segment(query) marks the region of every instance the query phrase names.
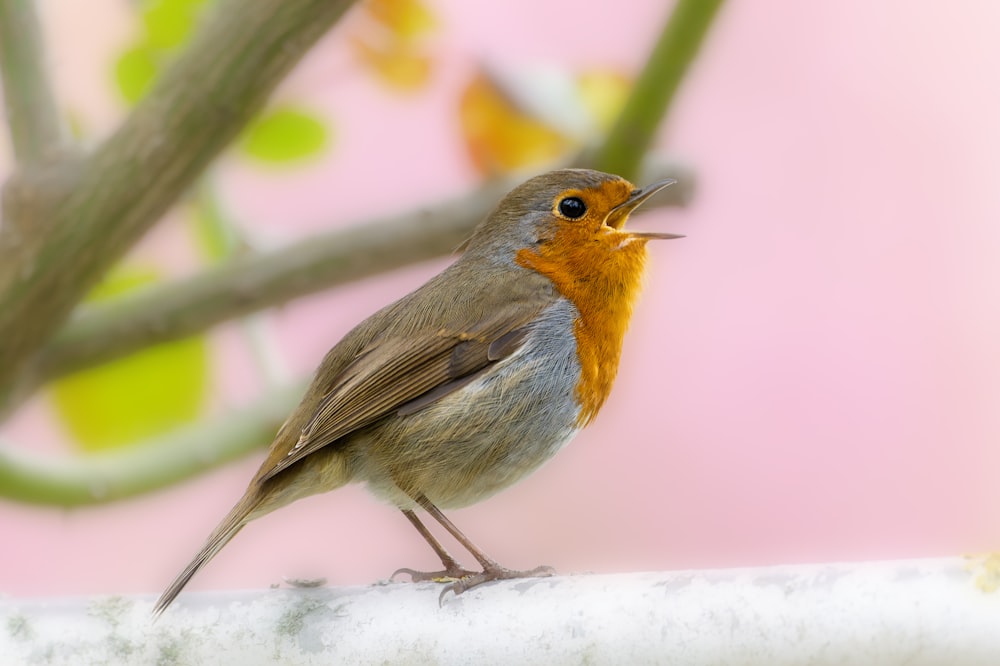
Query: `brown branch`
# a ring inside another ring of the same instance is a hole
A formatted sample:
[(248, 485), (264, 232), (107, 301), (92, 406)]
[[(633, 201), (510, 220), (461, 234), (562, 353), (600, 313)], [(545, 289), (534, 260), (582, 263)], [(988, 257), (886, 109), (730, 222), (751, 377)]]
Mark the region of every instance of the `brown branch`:
[[(263, 104), (280, 80), (351, 4), (351, 0), (222, 0), (190, 45), (112, 136), (85, 158), (59, 168), (59, 176), (48, 179), (62, 185), (54, 188), (19, 188), (18, 196), (5, 196), (5, 223), (0, 232), (0, 397), (9, 394), (38, 347), (44, 343), (101, 275), (159, 218)], [(8, 217), (37, 216), (32, 222), (21, 219), (8, 224)], [(40, 201), (38, 205), (16, 206), (10, 201)]]
[[(113, 302), (90, 306), (76, 317), (42, 349), (35, 379), (42, 381), (116, 358), (147, 346), (192, 335), (220, 322), (330, 287), (447, 254), (455, 250), (506, 191), (516, 184), (511, 179), (487, 184), (466, 195), (445, 202), (341, 230), (316, 235), (265, 255), (245, 256), (192, 277), (142, 291)], [(674, 177), (682, 182), (652, 200), (650, 205), (683, 205), (690, 196), (692, 179), (685, 169), (675, 164), (660, 163), (650, 167), (649, 180)]]

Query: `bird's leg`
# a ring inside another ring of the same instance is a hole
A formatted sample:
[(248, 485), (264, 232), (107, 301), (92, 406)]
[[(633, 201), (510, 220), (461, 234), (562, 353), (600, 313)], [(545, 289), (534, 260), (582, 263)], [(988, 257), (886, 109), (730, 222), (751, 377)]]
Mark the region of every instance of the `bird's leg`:
[(448, 552), (421, 521), (412, 510), (403, 509), (402, 512), (435, 552), (442, 562), (444, 570), (435, 572), (422, 572), (407, 568), (402, 568), (393, 573), (391, 579), (400, 574), (408, 574), (413, 582), (452, 580), (456, 580), (475, 575), (477, 572), (470, 571), (463, 568)]
[(445, 588), (440, 595), (439, 602), (450, 591), (457, 596), (463, 592), (484, 583), (499, 580), (529, 577), (540, 577), (554, 575), (555, 571), (551, 567), (542, 566), (526, 571), (513, 570), (503, 567), (487, 555), (480, 549), (425, 496), (422, 493), (414, 496), (415, 501), (446, 529), (456, 540), (472, 554), (483, 567), (483, 572), (473, 573), (459, 578)]

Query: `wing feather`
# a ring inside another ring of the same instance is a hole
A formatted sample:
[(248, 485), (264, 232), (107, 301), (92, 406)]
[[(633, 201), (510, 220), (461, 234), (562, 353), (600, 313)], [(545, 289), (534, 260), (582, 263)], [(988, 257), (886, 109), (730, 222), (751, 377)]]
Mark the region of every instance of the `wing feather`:
[(322, 400), (294, 446), (267, 471), (258, 478), (263, 481), (274, 476), (314, 452), (394, 412), (402, 416), (415, 413), (486, 373), (497, 363), (517, 351), (525, 342), (532, 322), (544, 306), (545, 302), (532, 300), (511, 303), (494, 316), (459, 330), (427, 330), (402, 336), (376, 338), (353, 359), (332, 381)]

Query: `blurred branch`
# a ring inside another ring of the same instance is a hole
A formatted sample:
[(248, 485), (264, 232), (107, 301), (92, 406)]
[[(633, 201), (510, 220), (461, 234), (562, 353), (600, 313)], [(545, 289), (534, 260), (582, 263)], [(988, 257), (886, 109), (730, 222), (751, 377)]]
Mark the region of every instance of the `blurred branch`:
[(210, 421), (196, 424), (147, 442), (138, 442), (120, 450), (77, 456), (46, 457), (29, 454), (4, 443), (0, 448), (0, 498), (41, 505), (68, 507), (105, 503), (157, 490), (229, 462), (268, 444), (281, 424), (296, 404), (305, 388), (303, 384), (271, 391), (249, 407), (226, 412)]
[(678, 0), (657, 41), (622, 111), (607, 138), (589, 161), (589, 165), (600, 170), (618, 174), (631, 180), (635, 178), (643, 157), (652, 145), (657, 128), (667, 112), (676, 92), (694, 59), (706, 33), (723, 0)]
[[(317, 235), (266, 255), (245, 256), (185, 280), (151, 288), (115, 302), (91, 306), (75, 319), (45, 348), (39, 376), (49, 378), (103, 362), (154, 344), (183, 337), (222, 321), (334, 285), (453, 252), (517, 179), (492, 182), (454, 200), (343, 230)], [(226, 463), (266, 445), (301, 395), (304, 385), (268, 393), (249, 408), (231, 411), (208, 422), (120, 450), (84, 456), (51, 458), (28, 455), (10, 446), (0, 446), (0, 497), (41, 505), (78, 506), (108, 502), (156, 490)], [(687, 186), (671, 188), (649, 205), (684, 205), (689, 198), (691, 177), (683, 167), (664, 162), (652, 163), (649, 178), (677, 177)]]
[(46, 70), (46, 61), (38, 17), (32, 0), (0, 0), (0, 64), (7, 121), (16, 158), (22, 164), (38, 164), (52, 154), (52, 150), (61, 140), (61, 129), (59, 116)]
[[(5, 191), (4, 225), (0, 229), (0, 389), (0, 398), (10, 394), (32, 360), (34, 353), (66, 318), (85, 293), (118, 258), (148, 230), (257, 111), (283, 77), (353, 2), (346, 0), (221, 0), (185, 51), (164, 74), (116, 132), (84, 158), (59, 168), (69, 172), (57, 180), (66, 186), (53, 189), (22, 184), (13, 195)], [(42, 200), (45, 204), (19, 207), (10, 202)]]
[[(359, 224), (351, 228), (318, 234), (267, 254), (243, 256), (189, 278), (148, 289), (112, 302), (90, 306), (75, 318), (42, 349), (35, 379), (42, 381), (116, 358), (150, 345), (185, 337), (223, 321), (330, 287), (454, 252), (505, 192), (519, 182), (521, 177), (488, 183), (461, 197), (400, 214)], [(691, 179), (686, 170), (675, 163), (662, 162), (650, 164), (651, 178), (677, 177), (684, 185), (673, 187), (651, 201), (650, 205), (683, 205), (689, 196)]]

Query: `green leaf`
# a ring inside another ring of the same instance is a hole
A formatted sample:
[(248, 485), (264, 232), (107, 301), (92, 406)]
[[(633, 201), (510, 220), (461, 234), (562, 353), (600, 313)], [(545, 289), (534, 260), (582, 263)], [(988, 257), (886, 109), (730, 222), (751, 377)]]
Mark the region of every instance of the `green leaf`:
[[(101, 366), (81, 371), (54, 382), (51, 391), (54, 406), (64, 425), (83, 450), (92, 451), (126, 446), (194, 420), (200, 413), (208, 383), (208, 355), (204, 337), (193, 337), (148, 348)], [(121, 269), (90, 293), (89, 300), (106, 300), (157, 281), (154, 272)]]
[(139, 44), (124, 51), (119, 57), (114, 66), (114, 78), (119, 91), (125, 100), (130, 103), (135, 103), (147, 92), (151, 84), (158, 74), (159, 68), (155, 52), (148, 44)]
[(155, 0), (147, 3), (142, 12), (142, 19), (149, 46), (153, 48), (167, 50), (176, 48), (186, 43), (191, 35), (205, 4), (205, 0)]
[(150, 269), (143, 269), (135, 267), (119, 267), (113, 271), (100, 282), (92, 288), (85, 298), (85, 302), (92, 303), (109, 301), (128, 293), (159, 281), (156, 272)]
[(328, 132), (323, 120), (306, 111), (285, 107), (266, 111), (248, 126), (242, 139), (241, 146), (246, 154), (260, 161), (271, 163), (288, 163), (314, 157), (322, 153), (329, 141)]

